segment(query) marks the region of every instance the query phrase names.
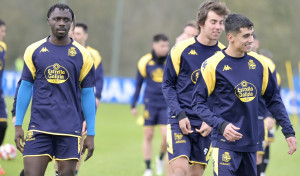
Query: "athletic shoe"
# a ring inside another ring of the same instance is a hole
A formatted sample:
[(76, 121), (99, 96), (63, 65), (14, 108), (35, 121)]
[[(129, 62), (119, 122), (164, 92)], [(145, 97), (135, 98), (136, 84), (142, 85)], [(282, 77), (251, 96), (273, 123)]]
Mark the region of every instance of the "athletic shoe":
[(164, 161), (159, 159), (159, 157), (157, 157), (156, 160), (156, 174), (159, 175), (163, 175), (164, 169)]
[(152, 176), (152, 170), (150, 169), (146, 169), (143, 175), (144, 176)]

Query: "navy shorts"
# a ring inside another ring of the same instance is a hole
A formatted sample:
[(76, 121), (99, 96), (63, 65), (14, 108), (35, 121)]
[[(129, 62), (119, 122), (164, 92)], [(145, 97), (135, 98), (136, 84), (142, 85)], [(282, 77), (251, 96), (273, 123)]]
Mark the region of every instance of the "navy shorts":
[(169, 158), (169, 162), (171, 162), (176, 159), (180, 157), (186, 157), (191, 165), (194, 164), (201, 164), (206, 166), (209, 160), (212, 148), (211, 147), (211, 139), (210, 135), (206, 137), (200, 136), (202, 135), (195, 131), (195, 128), (200, 128), (198, 127), (192, 126), (192, 129), (194, 132), (188, 135), (184, 135), (181, 130), (179, 126), (179, 124), (168, 124), (167, 129), (167, 149)]
[(55, 157), (55, 160), (65, 160), (76, 159), (78, 160), (80, 156), (80, 137), (72, 136), (68, 136), (54, 135), (43, 133), (32, 131), (28, 131), (25, 141), (25, 143), (23, 155), (24, 157), (35, 156), (49, 156), (51, 160)]
[(259, 116), (258, 119), (258, 135), (259, 139), (258, 144), (258, 154), (264, 154), (265, 145), (266, 135), (266, 129), (264, 125), (264, 118), (261, 116)]
[(3, 96), (3, 94), (1, 94), (0, 97), (0, 122), (6, 122), (7, 120), (7, 113), (6, 106)]
[(217, 148), (214, 147), (212, 152), (213, 164), (214, 176), (256, 176), (257, 174), (256, 156), (256, 152), (237, 152), (225, 149)]
[(168, 118), (167, 115), (167, 107), (156, 107), (150, 106), (147, 104), (145, 104), (144, 112), (143, 117), (144, 115), (144, 126), (164, 125), (167, 125)]

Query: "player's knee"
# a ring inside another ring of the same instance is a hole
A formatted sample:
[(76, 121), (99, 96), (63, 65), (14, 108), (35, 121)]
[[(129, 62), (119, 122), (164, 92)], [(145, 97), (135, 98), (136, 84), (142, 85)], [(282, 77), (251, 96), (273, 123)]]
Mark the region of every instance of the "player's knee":
[(177, 168), (173, 168), (173, 175), (176, 176), (187, 176), (188, 170), (184, 168), (178, 167)]
[(75, 170), (72, 168), (65, 168), (59, 171), (59, 176), (75, 176)]
[(190, 170), (190, 174), (188, 175), (195, 176), (202, 176), (204, 172), (205, 168), (205, 166), (201, 164), (196, 164), (192, 166)]
[(146, 131), (148, 132), (145, 132), (145, 139), (149, 141), (152, 140), (153, 136), (154, 136), (154, 132), (150, 131)]

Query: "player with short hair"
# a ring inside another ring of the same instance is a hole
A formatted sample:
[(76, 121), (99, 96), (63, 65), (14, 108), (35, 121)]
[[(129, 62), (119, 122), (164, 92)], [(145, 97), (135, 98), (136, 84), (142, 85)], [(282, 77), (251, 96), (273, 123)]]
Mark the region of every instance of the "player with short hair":
[[(5, 65), (5, 56), (7, 49), (7, 47), (3, 40), (6, 35), (6, 26), (4, 21), (0, 19), (0, 144), (1, 146), (4, 139), (7, 126), (7, 119), (6, 106), (3, 95), (2, 85), (2, 81), (3, 73)], [(4, 175), (5, 173), (0, 164), (0, 175)]]
[[(285, 136), (290, 149), (289, 154), (293, 154), (296, 150), (297, 146), (297, 142), (294, 131), (285, 108), (278, 91), (276, 83), (267, 65), (260, 55), (254, 52), (250, 52), (253, 44), (253, 23), (245, 16), (238, 14), (230, 14), (225, 21), (225, 29), (229, 43), (228, 48), (217, 53), (205, 61), (202, 65), (196, 85), (194, 89), (192, 106), (197, 115), (213, 128), (212, 135), (212, 139), (214, 171), (214, 175), (257, 175), (256, 154), (258, 147), (258, 113), (260, 93), (265, 100), (268, 109), (274, 116), (282, 127), (282, 131)], [(208, 96), (210, 99), (210, 108), (207, 104)]]
[(94, 62), (95, 70), (96, 84), (95, 88), (96, 106), (98, 107), (101, 98), (101, 94), (103, 87), (103, 75), (104, 77), (102, 62), (102, 58), (98, 50), (95, 49), (90, 46), (86, 45), (86, 42), (88, 38), (88, 27), (85, 23), (79, 22), (81, 23), (76, 23), (75, 26), (73, 33), (73, 37), (75, 41), (76, 41), (87, 49), (90, 53)]
[(224, 24), (223, 23), (229, 11), (224, 3), (213, 1), (206, 1), (199, 6), (197, 24), (201, 31), (199, 35), (176, 44), (172, 49), (167, 59), (167, 63), (164, 72), (164, 77), (162, 87), (163, 92), (169, 108), (170, 107), (167, 131), (167, 142), (169, 161), (173, 175), (179, 176), (184, 175), (202, 175), (208, 162), (210, 155), (210, 143), (211, 145), (210, 134), (211, 128), (200, 119), (197, 116), (193, 111), (191, 105), (191, 99), (194, 85), (195, 85), (198, 76), (198, 71), (203, 61), (225, 47), (218, 40), (224, 28)]
[(137, 102), (142, 85), (145, 80), (146, 84), (144, 99), (144, 110), (143, 114), (144, 118), (144, 130), (143, 149), (143, 153), (146, 165), (146, 169), (143, 176), (152, 176), (151, 166), (152, 145), (152, 141), (154, 133), (154, 125), (160, 125), (160, 129), (162, 137), (160, 152), (159, 156), (156, 160), (156, 175), (163, 175), (163, 158), (166, 151), (166, 135), (167, 113), (167, 105), (163, 96), (161, 88), (161, 84), (163, 77), (163, 71), (165, 66), (165, 62), (167, 55), (169, 51), (169, 41), (168, 37), (164, 34), (158, 34), (154, 35), (152, 45), (152, 52), (145, 55), (139, 60), (138, 65), (136, 81), (136, 87), (133, 99), (131, 105), (131, 113), (135, 116), (137, 116), (136, 102)]
[[(93, 90), (95, 83), (95, 74), (93, 61), (88, 51), (82, 46), (67, 35), (74, 17), (74, 13), (68, 5), (58, 3), (50, 7), (47, 14), (47, 22), (51, 30), (50, 36), (35, 43), (30, 45), (26, 50), (24, 56), (24, 67), (21, 78), (22, 79), (18, 93), (16, 109), (15, 136), (15, 141), (18, 149), (23, 153), (24, 159), (24, 169), (25, 175), (35, 176), (44, 175), (46, 169), (49, 161), (53, 158), (58, 162), (58, 167), (59, 175), (75, 175), (76, 164), (79, 158), (80, 152), (80, 140), (83, 118), (87, 121), (87, 136), (84, 141), (82, 152), (88, 149), (86, 160), (92, 156), (94, 148), (95, 122), (95, 98)], [(30, 101), (32, 95), (31, 117), (28, 129), (26, 140), (24, 138), (24, 133), (22, 127), (24, 116)], [(24, 146), (20, 143), (26, 141)], [(81, 112), (84, 111), (84, 118)]]
[(184, 40), (197, 36), (199, 33), (198, 27), (196, 21), (191, 21), (189, 22), (184, 26), (183, 31), (176, 39), (176, 43), (177, 43)]

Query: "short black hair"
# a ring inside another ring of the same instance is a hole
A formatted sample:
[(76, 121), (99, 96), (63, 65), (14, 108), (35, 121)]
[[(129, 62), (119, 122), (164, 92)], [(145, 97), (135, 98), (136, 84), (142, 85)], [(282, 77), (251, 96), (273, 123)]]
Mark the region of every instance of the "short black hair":
[(169, 41), (168, 37), (164, 34), (157, 34), (153, 36), (153, 42), (165, 41)]
[(0, 26), (4, 25), (5, 27), (5, 22), (4, 21), (0, 19)]
[(240, 28), (246, 28), (250, 29), (254, 27), (253, 21), (252, 23), (251, 20), (244, 16), (240, 14), (229, 14), (226, 20), (225, 21), (225, 31), (226, 33), (233, 32), (239, 33), (240, 32)]
[(58, 10), (63, 10), (68, 9), (71, 14), (72, 18), (72, 22), (74, 19), (74, 15), (73, 11), (68, 5), (60, 3), (56, 3), (58, 4), (55, 4), (49, 8), (47, 15), (47, 18), (49, 18), (51, 14), (55, 9), (56, 8), (60, 9)]
[(87, 34), (88, 30), (88, 27), (85, 23), (79, 22), (77, 23), (76, 23), (75, 27), (82, 27), (85, 33), (86, 32)]

